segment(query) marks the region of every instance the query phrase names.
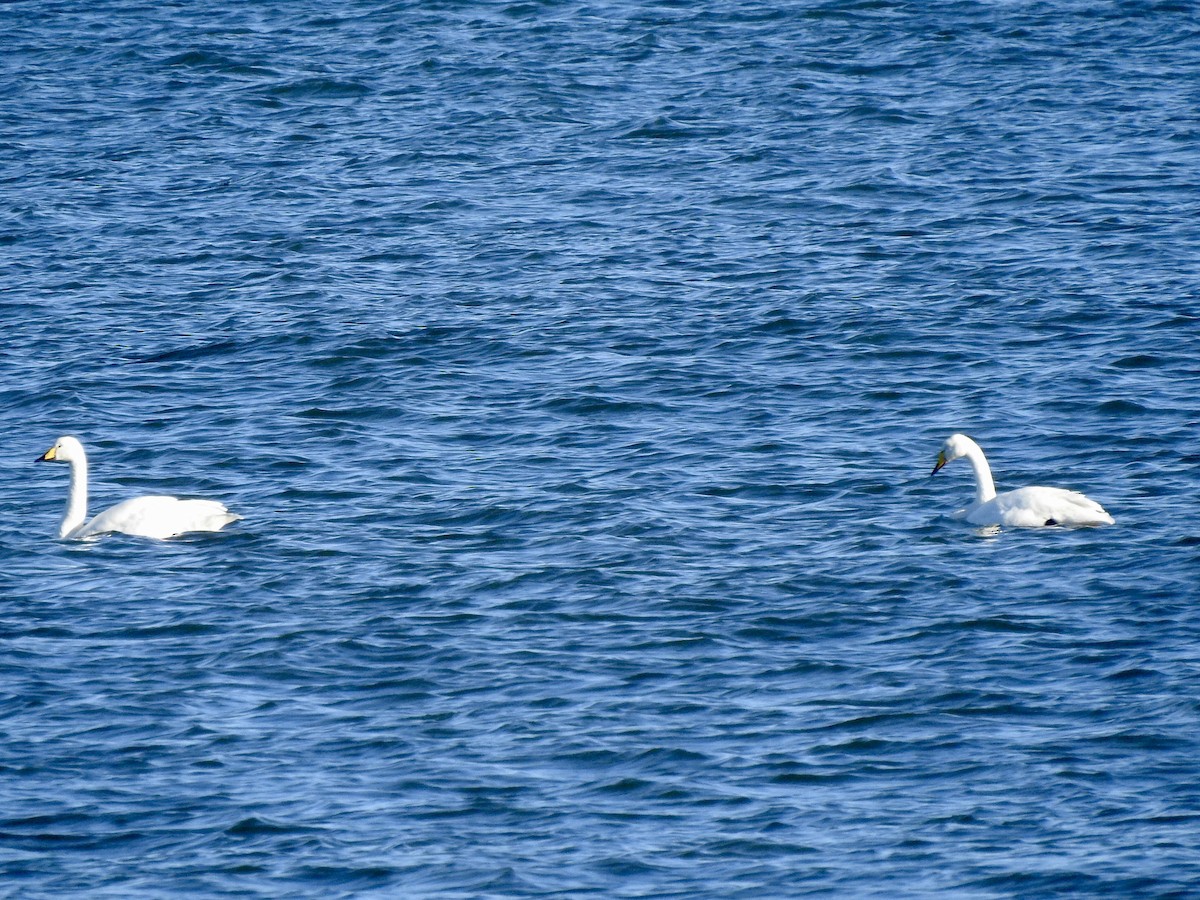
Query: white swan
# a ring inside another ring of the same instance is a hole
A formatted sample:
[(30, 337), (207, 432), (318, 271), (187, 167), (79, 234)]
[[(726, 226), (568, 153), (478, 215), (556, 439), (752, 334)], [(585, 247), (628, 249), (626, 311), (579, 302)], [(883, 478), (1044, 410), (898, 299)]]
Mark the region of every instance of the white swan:
[(935, 474), (947, 463), (965, 456), (973, 468), (976, 482), (976, 502), (952, 514), (976, 526), (999, 525), (1021, 527), (1037, 527), (1059, 525), (1111, 525), (1115, 521), (1099, 504), (1080, 493), (1059, 488), (1031, 486), (997, 495), (989, 466), (979, 445), (965, 435), (953, 434), (944, 443), (931, 474)]
[(214, 532), (241, 518), (216, 501), (195, 499), (182, 500), (172, 496), (144, 496), (127, 500), (109, 508), (87, 521), (87, 459), (82, 445), (75, 437), (63, 436), (36, 461), (69, 462), (71, 469), (69, 502), (59, 530), (60, 539), (83, 539), (114, 532), (160, 539), (164, 539), (188, 532)]

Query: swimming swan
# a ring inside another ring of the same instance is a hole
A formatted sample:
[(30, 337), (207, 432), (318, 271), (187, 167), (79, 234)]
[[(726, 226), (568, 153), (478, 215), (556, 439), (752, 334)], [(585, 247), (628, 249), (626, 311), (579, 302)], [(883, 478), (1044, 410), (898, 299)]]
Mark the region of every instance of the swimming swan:
[(214, 532), (242, 517), (228, 511), (224, 505), (216, 501), (195, 499), (183, 500), (169, 496), (143, 496), (124, 501), (103, 511), (87, 522), (87, 459), (82, 445), (75, 437), (63, 436), (36, 461), (66, 462), (71, 466), (69, 502), (59, 530), (60, 539), (83, 539), (114, 532), (160, 539), (164, 539), (187, 532)]
[(1059, 525), (1114, 525), (1114, 520), (1099, 504), (1080, 493), (1059, 488), (1031, 486), (997, 495), (989, 466), (979, 445), (965, 435), (953, 434), (944, 443), (931, 474), (935, 474), (948, 463), (965, 456), (973, 468), (976, 482), (976, 502), (952, 514), (977, 526), (998, 525), (1021, 527), (1037, 527)]

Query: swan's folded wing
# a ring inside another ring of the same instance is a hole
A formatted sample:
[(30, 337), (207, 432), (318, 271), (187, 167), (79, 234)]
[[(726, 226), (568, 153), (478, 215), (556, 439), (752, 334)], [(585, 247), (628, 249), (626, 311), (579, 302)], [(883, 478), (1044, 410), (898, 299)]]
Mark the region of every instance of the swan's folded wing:
[(1014, 527), (1039, 527), (1049, 525), (1103, 525), (1114, 524), (1113, 518), (1096, 502), (1078, 492), (1058, 488), (1034, 486), (1019, 489), (999, 495), (990, 502), (995, 508), (995, 523)]
[(216, 501), (191, 499), (185, 500), (169, 496), (155, 496), (151, 495), (126, 500), (102, 512), (71, 534), (71, 538), (84, 538), (112, 532), (162, 539), (189, 532), (201, 532), (216, 531), (241, 517), (228, 511), (222, 503)]

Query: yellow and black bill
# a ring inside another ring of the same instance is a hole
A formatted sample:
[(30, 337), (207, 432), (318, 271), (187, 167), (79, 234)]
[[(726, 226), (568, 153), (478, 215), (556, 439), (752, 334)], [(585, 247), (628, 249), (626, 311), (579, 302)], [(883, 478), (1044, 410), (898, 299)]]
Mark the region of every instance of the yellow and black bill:
[(940, 469), (944, 467), (948, 461), (944, 451), (940, 451), (936, 459), (936, 463), (930, 474), (931, 476), (937, 473)]

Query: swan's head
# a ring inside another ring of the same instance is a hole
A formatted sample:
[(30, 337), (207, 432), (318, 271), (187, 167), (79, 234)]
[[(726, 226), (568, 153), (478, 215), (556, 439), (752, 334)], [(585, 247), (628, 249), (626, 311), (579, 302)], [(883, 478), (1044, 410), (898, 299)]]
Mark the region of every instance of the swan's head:
[(38, 457), (36, 461), (44, 461), (71, 462), (85, 459), (83, 447), (79, 440), (70, 436), (63, 436), (58, 439), (53, 446), (46, 451), (42, 456)]
[(947, 438), (938, 454), (935, 465), (931, 473), (935, 474), (948, 463), (967, 454), (974, 448), (978, 446), (972, 439), (960, 433), (956, 433)]

